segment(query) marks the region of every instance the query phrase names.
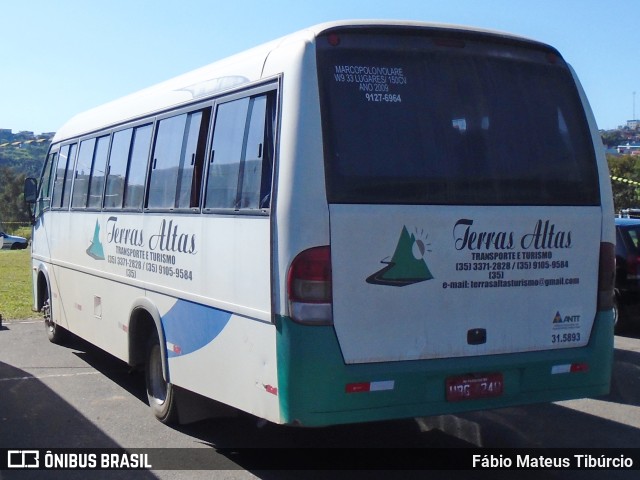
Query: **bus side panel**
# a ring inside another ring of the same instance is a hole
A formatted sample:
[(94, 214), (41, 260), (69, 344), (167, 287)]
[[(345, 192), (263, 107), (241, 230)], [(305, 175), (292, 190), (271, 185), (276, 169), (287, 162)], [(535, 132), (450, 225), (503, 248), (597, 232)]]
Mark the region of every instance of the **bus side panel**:
[(329, 244), (329, 216), (324, 179), (324, 166), (315, 53), (314, 45), (308, 41), (297, 40), (280, 46), (269, 57), (265, 67), (266, 74), (284, 72), (281, 93), (281, 113), (280, 138), (275, 182), (276, 186), (276, 200), (271, 212), (273, 225), (273, 293), (274, 313), (287, 313), (286, 284), (287, 272), (292, 259), (303, 250), (316, 246)]
[[(32, 258), (32, 264), (34, 304), (33, 305), (35, 310), (42, 306), (38, 304), (39, 295), (42, 295), (42, 292), (38, 292), (37, 287), (38, 285), (37, 280), (39, 272), (43, 267), (49, 273), (51, 257), (49, 250), (49, 245), (47, 241), (48, 232), (47, 232), (50, 221), (50, 213), (45, 213), (38, 218), (32, 230), (31, 254)], [(41, 266), (46, 264), (46, 268)]]
[[(275, 328), (271, 321), (270, 220), (269, 216), (227, 215), (214, 214), (175, 216), (156, 213), (144, 215), (141, 246), (134, 248), (144, 254), (143, 269), (135, 274), (148, 285), (147, 298), (158, 308), (166, 344), (170, 383), (273, 421), (279, 421), (275, 351)], [(121, 216), (117, 220), (118, 228), (127, 229), (137, 228), (132, 219)], [(104, 243), (105, 254), (120, 255), (128, 250), (114, 248), (106, 238)]]
[(73, 313), (68, 299), (73, 299), (75, 287), (73, 279), (65, 279), (65, 269), (77, 263), (74, 257), (73, 240), (74, 234), (69, 235), (69, 227), (70, 217), (67, 211), (50, 211), (43, 216), (44, 220), (47, 224), (45, 234), (47, 238), (40, 238), (39, 245), (45, 244), (50, 256), (49, 277), (51, 293), (51, 313), (54, 321), (66, 329), (88, 340), (86, 333), (78, 330), (78, 326), (73, 320)]
[(95, 227), (96, 215), (91, 213), (59, 211), (49, 213), (51, 221), (48, 227), (49, 241), (52, 247), (53, 266), (49, 269), (52, 297), (52, 312), (54, 320), (68, 330), (121, 359), (128, 360), (128, 349), (127, 328), (132, 305), (135, 299), (144, 296), (144, 290), (121, 281), (116, 277), (104, 278), (106, 259), (96, 260), (87, 255)]
[[(56, 268), (51, 262), (51, 257), (49, 236), (56, 223), (52, 213), (47, 211), (38, 218), (32, 230), (32, 266), (34, 305), (34, 309), (37, 310), (43, 306), (39, 304), (39, 299), (44, 299), (46, 294), (50, 296), (51, 315), (55, 322), (64, 328), (68, 330), (68, 323), (60, 302), (60, 296), (58, 292), (58, 283), (56, 280)], [(41, 292), (38, 290), (41, 286), (38, 282), (39, 275), (44, 275), (45, 279), (48, 283), (49, 292)]]
[[(589, 344), (585, 347), (550, 351), (481, 356), (472, 358), (456, 358), (350, 365), (344, 363), (333, 327), (302, 326), (285, 317), (277, 317), (277, 328), (279, 393), (283, 423), (314, 426), (408, 418), (514, 406), (602, 395), (609, 393), (613, 357), (613, 319), (611, 311), (597, 313)], [(446, 380), (451, 377), (473, 373), (487, 374), (501, 372), (504, 379), (504, 393), (498, 397), (450, 402), (446, 400)], [(569, 373), (568, 365), (585, 363), (589, 366), (574, 373)]]
[(92, 274), (82, 272), (75, 269), (58, 267), (58, 284), (62, 308), (68, 321), (68, 327), (70, 331), (124, 361), (129, 361), (128, 338), (128, 324), (134, 302), (145, 295), (144, 290), (119, 282), (110, 281)]
[(148, 298), (160, 308), (167, 351), (170, 383), (274, 422), (280, 423), (275, 345), (275, 328), (273, 324), (259, 321), (207, 306), (150, 293)]

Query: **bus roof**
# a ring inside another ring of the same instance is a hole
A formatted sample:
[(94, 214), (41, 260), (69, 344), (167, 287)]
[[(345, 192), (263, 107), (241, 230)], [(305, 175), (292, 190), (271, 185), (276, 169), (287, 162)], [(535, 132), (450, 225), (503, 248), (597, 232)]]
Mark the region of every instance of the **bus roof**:
[(242, 52), (107, 103), (74, 116), (59, 129), (53, 139), (53, 143), (60, 142), (66, 139), (88, 134), (113, 125), (122, 124), (144, 115), (149, 115), (171, 107), (190, 103), (249, 82), (259, 81), (263, 74), (263, 67), (270, 53), (280, 45), (296, 41), (312, 43), (317, 35), (334, 28), (395, 28), (402, 27), (482, 34), (500, 37), (513, 41), (530, 43), (547, 48), (553, 48), (537, 41), (507, 33), (466, 26), (409, 21), (387, 20), (345, 20), (318, 24)]

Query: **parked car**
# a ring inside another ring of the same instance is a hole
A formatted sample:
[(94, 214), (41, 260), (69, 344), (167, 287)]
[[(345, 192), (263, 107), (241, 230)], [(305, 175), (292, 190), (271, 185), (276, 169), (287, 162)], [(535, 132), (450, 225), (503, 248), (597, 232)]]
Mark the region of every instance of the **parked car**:
[(13, 250), (18, 249), (23, 249), (27, 247), (28, 243), (26, 238), (18, 236), (10, 235), (4, 232), (0, 232), (0, 237), (1, 241), (0, 248), (5, 249), (9, 249)]
[(635, 323), (640, 325), (640, 218), (616, 218), (616, 260), (615, 309), (616, 331), (619, 332)]

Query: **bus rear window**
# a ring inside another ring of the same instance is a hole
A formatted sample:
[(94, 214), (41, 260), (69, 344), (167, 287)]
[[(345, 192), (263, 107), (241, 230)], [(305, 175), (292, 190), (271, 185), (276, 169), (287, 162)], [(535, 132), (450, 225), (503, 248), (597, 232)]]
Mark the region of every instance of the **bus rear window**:
[(351, 33), (340, 35), (334, 33), (318, 39), (318, 58), (328, 197), (331, 203), (489, 205), (597, 205), (599, 201), (598, 175), (591, 136), (579, 96), (568, 67), (558, 55), (537, 45), (528, 49), (525, 44), (494, 43), (479, 39), (439, 42), (436, 38), (408, 35), (399, 36)]

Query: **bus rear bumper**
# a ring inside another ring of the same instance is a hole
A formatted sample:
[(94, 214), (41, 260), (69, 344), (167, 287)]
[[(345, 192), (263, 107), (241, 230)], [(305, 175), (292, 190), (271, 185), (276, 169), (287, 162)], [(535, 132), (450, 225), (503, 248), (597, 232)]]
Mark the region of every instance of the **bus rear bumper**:
[[(609, 393), (613, 360), (613, 315), (609, 312), (598, 312), (589, 343), (586, 347), (474, 357), (350, 365), (344, 363), (334, 330), (331, 326), (302, 326), (285, 317), (277, 317), (279, 397), (282, 423), (306, 426), (320, 426), (438, 415), (507, 407), (604, 395)], [(447, 401), (447, 379), (471, 374), (480, 376), (498, 373), (502, 380), (501, 393), (496, 396), (455, 401)]]

